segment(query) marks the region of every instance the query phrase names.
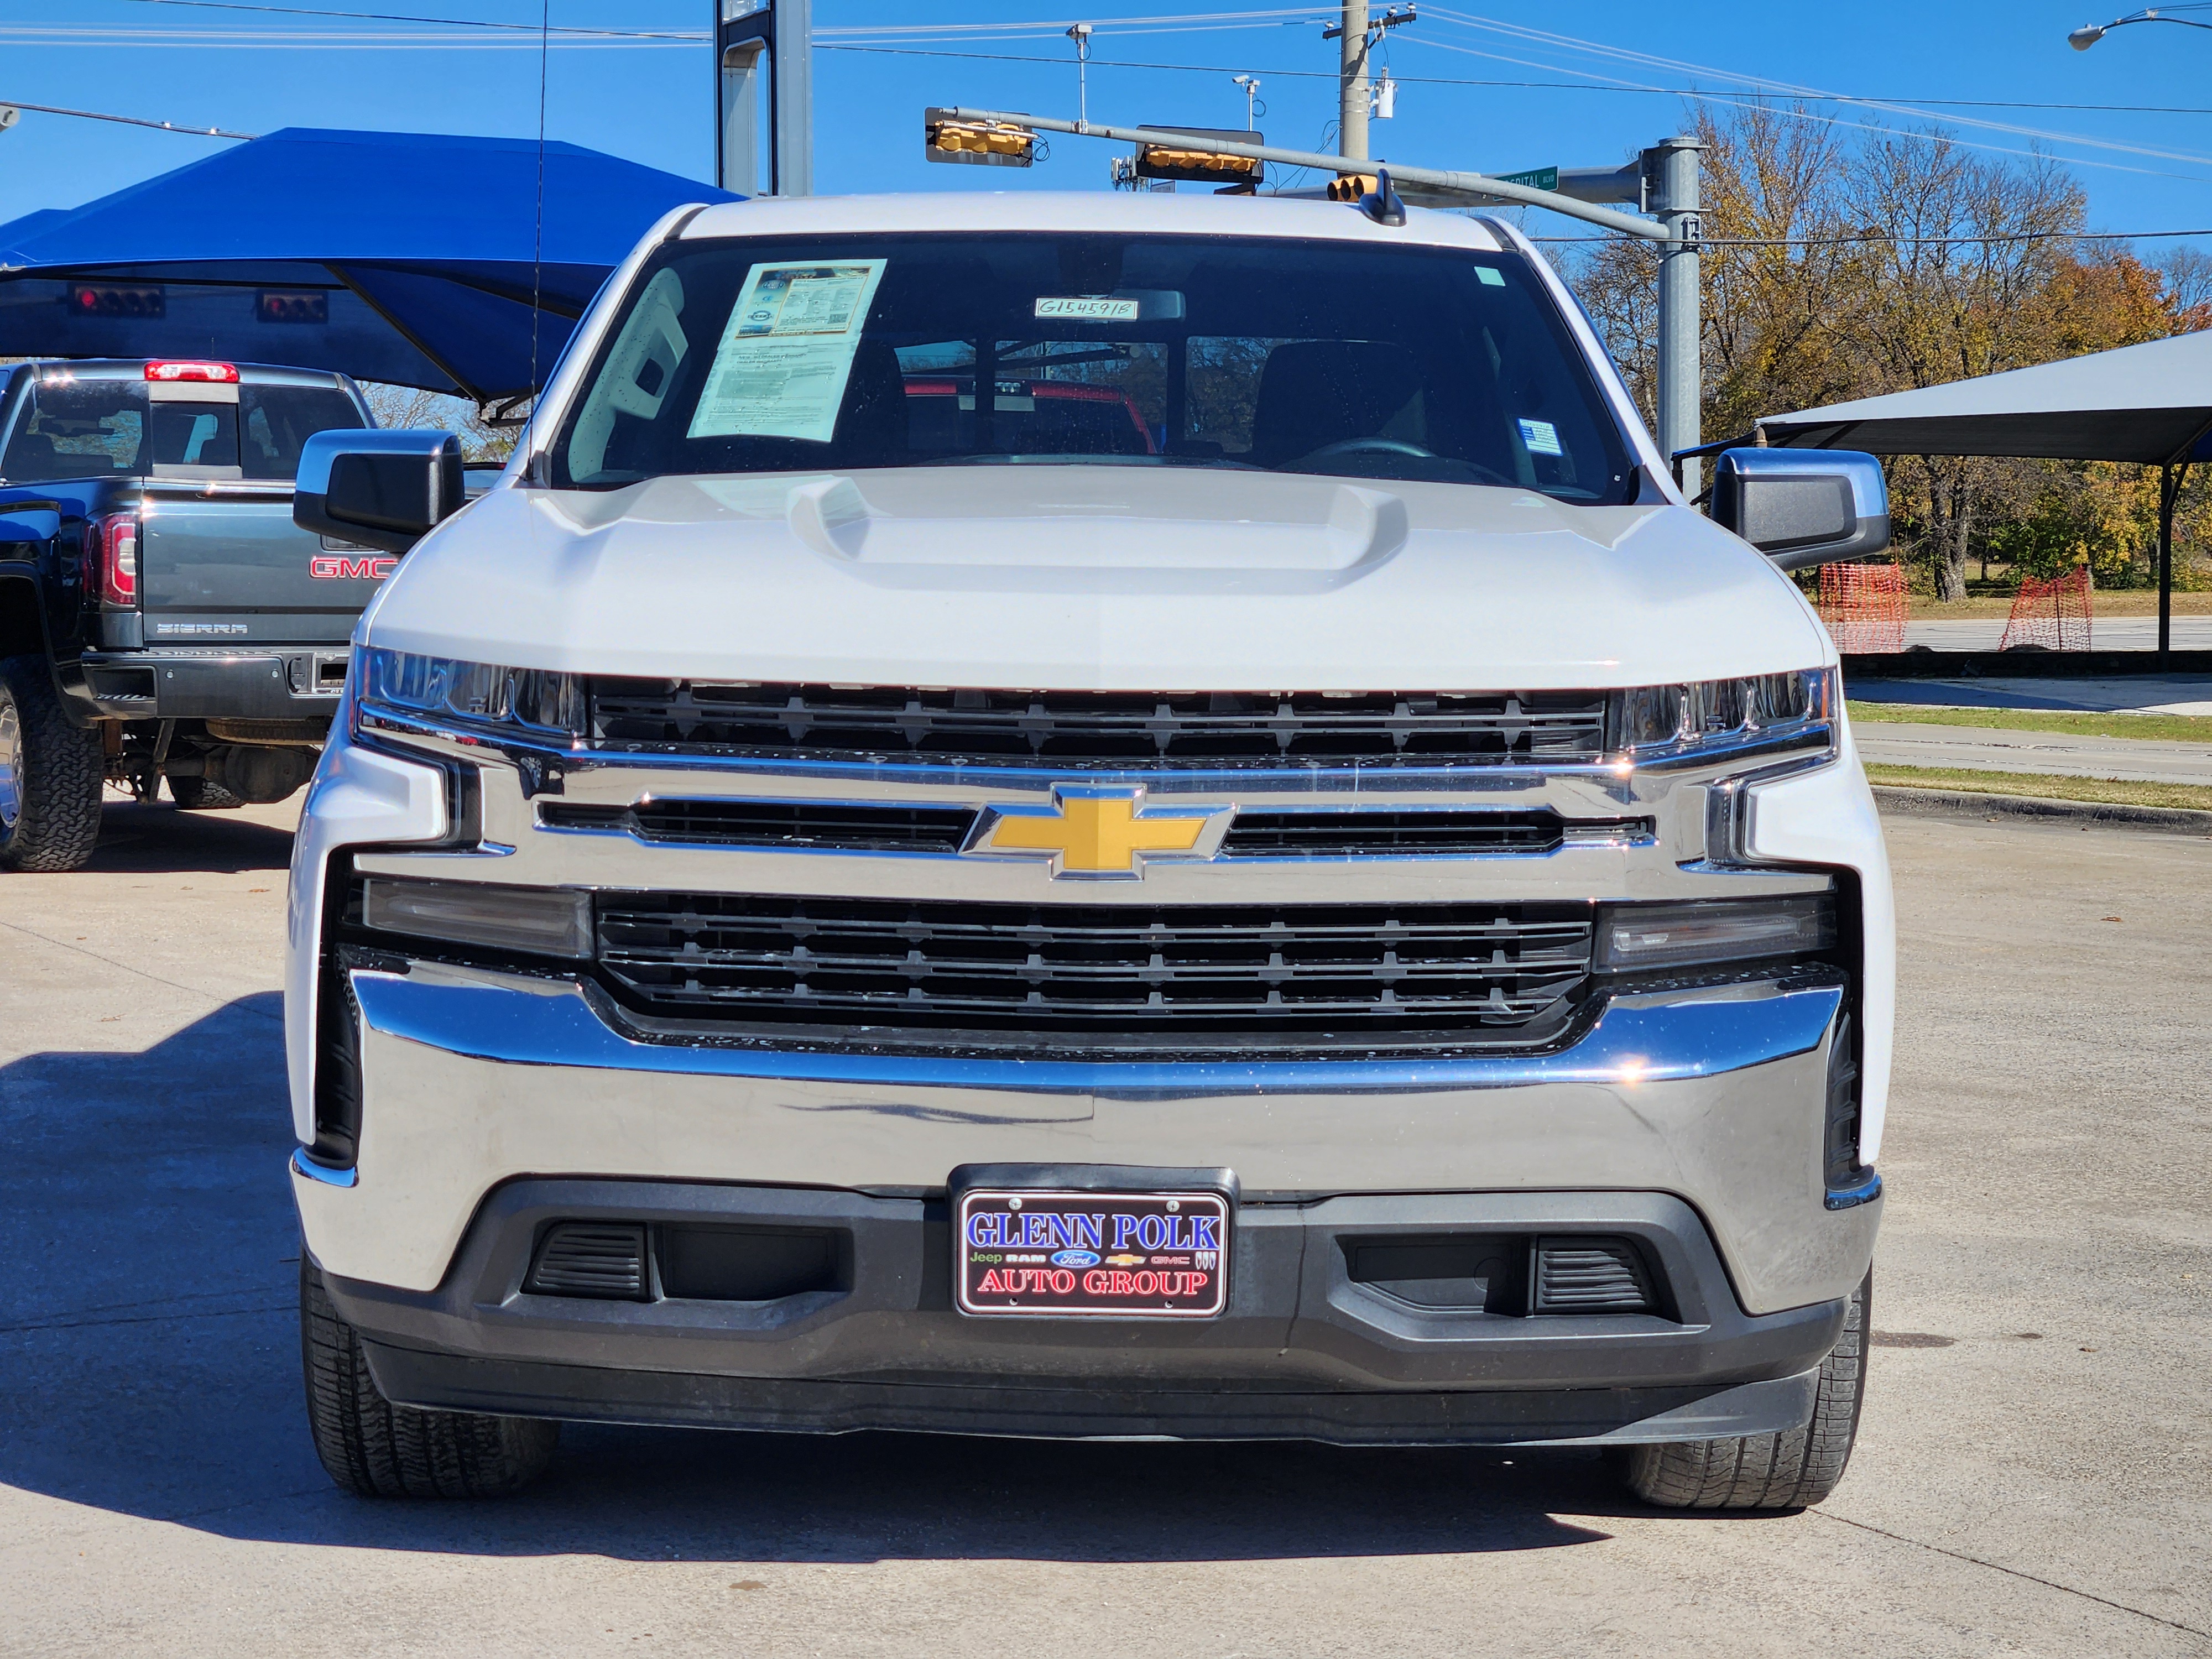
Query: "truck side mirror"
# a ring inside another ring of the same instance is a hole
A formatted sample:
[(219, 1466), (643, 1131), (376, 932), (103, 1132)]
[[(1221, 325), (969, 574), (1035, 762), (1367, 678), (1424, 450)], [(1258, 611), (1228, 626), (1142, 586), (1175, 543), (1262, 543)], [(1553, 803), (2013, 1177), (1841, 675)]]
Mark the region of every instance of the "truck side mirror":
[(1871, 454), (1856, 452), (1775, 448), (1736, 448), (1723, 451), (1717, 458), (1711, 501), (1711, 517), (1761, 551), (1784, 569), (1862, 559), (1882, 551), (1891, 542), (1891, 525), (1886, 483), (1879, 461)]
[(296, 478), (293, 520), (301, 528), (350, 543), (396, 553), (405, 553), (431, 529), (465, 503), (465, 482), (460, 441), (452, 434), (432, 429), (331, 429), (309, 436), (302, 448)]

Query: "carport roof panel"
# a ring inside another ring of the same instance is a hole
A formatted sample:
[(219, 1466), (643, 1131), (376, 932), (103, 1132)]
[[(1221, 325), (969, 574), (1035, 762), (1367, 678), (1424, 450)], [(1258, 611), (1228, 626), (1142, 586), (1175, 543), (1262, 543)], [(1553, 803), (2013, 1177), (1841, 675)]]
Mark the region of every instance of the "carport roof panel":
[(1771, 442), (1789, 446), (1858, 449), (1877, 453), (2023, 457), (2157, 463), (2182, 458), (2212, 459), (2212, 330), (2138, 344), (2010, 372), (1769, 417), (1760, 422)]

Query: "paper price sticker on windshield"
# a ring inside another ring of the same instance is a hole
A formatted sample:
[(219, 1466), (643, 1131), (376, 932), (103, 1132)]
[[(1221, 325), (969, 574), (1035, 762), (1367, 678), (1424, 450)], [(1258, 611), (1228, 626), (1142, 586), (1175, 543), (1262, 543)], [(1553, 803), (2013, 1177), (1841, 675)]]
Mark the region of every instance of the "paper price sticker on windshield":
[(1110, 296), (1063, 296), (1060, 297), (1039, 297), (1035, 301), (1034, 317), (1038, 319), (1061, 319), (1126, 322), (1138, 320), (1141, 304), (1137, 299)]
[(873, 296), (888, 263), (885, 259), (755, 264), (750, 270), (729, 318), (687, 434), (689, 437), (777, 436), (826, 443), (831, 440)]
[(1220, 1192), (1122, 1193), (1020, 1189), (968, 1191), (962, 1194), (955, 1222), (955, 1283), (960, 1312), (975, 1316), (1211, 1318), (1225, 1308), (1231, 1240), (1228, 1200)]

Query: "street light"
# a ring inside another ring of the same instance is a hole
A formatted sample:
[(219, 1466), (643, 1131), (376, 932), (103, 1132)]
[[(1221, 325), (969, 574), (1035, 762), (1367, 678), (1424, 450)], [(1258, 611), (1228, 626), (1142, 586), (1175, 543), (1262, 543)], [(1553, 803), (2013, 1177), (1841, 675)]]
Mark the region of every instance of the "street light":
[(2165, 22), (2212, 30), (2212, 23), (2170, 15), (2176, 11), (2198, 11), (2212, 9), (2212, 3), (2186, 3), (2164, 9), (2147, 9), (2115, 20), (2104, 25), (2086, 25), (2069, 33), (2068, 41), (2075, 50), (2086, 52), (2113, 28), (2136, 23)]

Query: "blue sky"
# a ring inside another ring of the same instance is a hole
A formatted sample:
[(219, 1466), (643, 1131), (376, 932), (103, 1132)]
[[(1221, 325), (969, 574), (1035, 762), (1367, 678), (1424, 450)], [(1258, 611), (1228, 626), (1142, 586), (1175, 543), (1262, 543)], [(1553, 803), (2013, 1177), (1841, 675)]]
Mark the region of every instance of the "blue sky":
[[(1943, 118), (1962, 140), (2005, 151), (2039, 147), (2075, 166), (2099, 229), (2136, 233), (2212, 228), (2212, 32), (2154, 24), (2118, 31), (2085, 54), (2063, 39), (2096, 0), (1859, 0), (1837, 6), (1740, 0), (1662, 7), (1648, 0), (1460, 0), (1483, 11), (1432, 8), (1389, 39), (1389, 64), (1402, 84), (1396, 119), (1375, 125), (1374, 149), (1413, 162), (1490, 169), (1607, 164), (1681, 125), (1685, 100), (1671, 88), (1739, 96), (1759, 83), (1908, 106), (1925, 115), (1838, 102), (1817, 106), (1831, 119), (1905, 125)], [(876, 189), (1105, 188), (1109, 144), (1065, 137), (1033, 172), (930, 166), (921, 156), (922, 106), (951, 101), (1073, 115), (1076, 90), (1071, 46), (1056, 30), (1079, 17), (1096, 24), (1090, 109), (1101, 120), (1242, 125), (1244, 100), (1231, 74), (1260, 74), (1272, 142), (1320, 149), (1334, 108), (1334, 54), (1310, 12), (1259, 0), (1057, 0), (1028, 6), (981, 0), (960, 8), (904, 0), (817, 0), (817, 188), (836, 192)], [(529, 135), (537, 130), (539, 83), (535, 35), (439, 24), (355, 21), (147, 0), (0, 0), (0, 96), (252, 132), (295, 125)], [(560, 46), (550, 53), (545, 100), (548, 134), (703, 179), (712, 167), (710, 52), (702, 42)], [(210, 153), (215, 142), (33, 113), (0, 140), (0, 220), (40, 207), (69, 206)], [(700, 32), (712, 0), (550, 0), (556, 27)], [(289, 0), (303, 7), (537, 26), (538, 0)], [(2189, 112), (1940, 106), (1934, 100), (2170, 106)]]

